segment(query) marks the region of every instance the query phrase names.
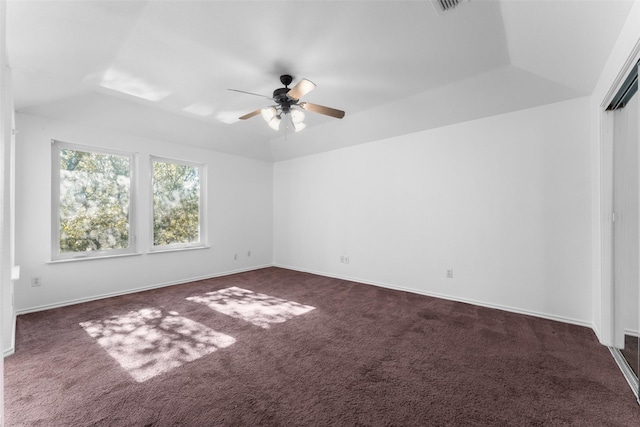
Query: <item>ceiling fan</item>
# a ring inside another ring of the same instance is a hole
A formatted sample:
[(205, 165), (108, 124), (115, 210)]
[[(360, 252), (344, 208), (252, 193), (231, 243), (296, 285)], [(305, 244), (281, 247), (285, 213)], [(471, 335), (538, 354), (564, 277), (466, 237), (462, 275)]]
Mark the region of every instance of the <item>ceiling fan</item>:
[(291, 88), (288, 87), (294, 79), (291, 75), (286, 74), (279, 77), (284, 87), (274, 90), (272, 97), (234, 89), (229, 90), (267, 98), (275, 102), (275, 105), (256, 110), (252, 112), (239, 117), (240, 120), (245, 120), (260, 114), (272, 129), (279, 130), (280, 124), (284, 117), (288, 117), (297, 133), (307, 126), (303, 121), (305, 117), (303, 110), (309, 111), (329, 116), (340, 119), (344, 117), (345, 111), (307, 102), (300, 102), (300, 98), (314, 89), (317, 86), (309, 80), (303, 78)]

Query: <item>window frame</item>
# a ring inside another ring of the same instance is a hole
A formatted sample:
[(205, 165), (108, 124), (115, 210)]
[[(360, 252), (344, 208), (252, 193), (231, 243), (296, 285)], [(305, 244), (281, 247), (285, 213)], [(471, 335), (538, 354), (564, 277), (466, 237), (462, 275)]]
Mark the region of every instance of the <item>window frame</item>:
[[(138, 157), (137, 153), (108, 149), (100, 147), (65, 142), (52, 139), (52, 155), (51, 184), (52, 188), (51, 197), (51, 262), (57, 262), (116, 257), (139, 254), (137, 242), (138, 238), (137, 214), (136, 210)], [(67, 149), (89, 153), (122, 157), (129, 159), (129, 194), (128, 221), (129, 231), (127, 248), (76, 252), (60, 252), (60, 245), (60, 155), (62, 149)]]
[[(208, 248), (207, 231), (207, 164), (196, 162), (172, 158), (150, 155), (149, 158), (149, 178), (148, 182), (149, 186), (149, 253), (155, 253)], [(199, 193), (198, 232), (199, 238), (197, 242), (180, 243), (176, 243), (165, 245), (154, 245), (154, 162), (167, 163), (183, 166), (194, 167), (198, 169), (199, 187)]]

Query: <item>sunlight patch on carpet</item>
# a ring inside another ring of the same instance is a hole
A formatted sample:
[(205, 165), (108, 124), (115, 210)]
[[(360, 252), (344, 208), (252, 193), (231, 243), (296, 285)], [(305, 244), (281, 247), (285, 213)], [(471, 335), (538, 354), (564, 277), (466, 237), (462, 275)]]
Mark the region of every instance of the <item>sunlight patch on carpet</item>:
[(236, 287), (230, 287), (218, 291), (210, 292), (200, 296), (187, 297), (187, 300), (203, 304), (214, 310), (232, 317), (244, 320), (263, 328), (269, 328), (271, 323), (281, 323), (295, 317), (309, 312), (316, 308), (298, 303)]
[(173, 311), (167, 311), (155, 308), (147, 308), (104, 319), (79, 323), (92, 338), (93, 338), (138, 382), (143, 382), (155, 376), (200, 358), (217, 350), (232, 345), (236, 340), (232, 337), (213, 330), (199, 323), (181, 316)]

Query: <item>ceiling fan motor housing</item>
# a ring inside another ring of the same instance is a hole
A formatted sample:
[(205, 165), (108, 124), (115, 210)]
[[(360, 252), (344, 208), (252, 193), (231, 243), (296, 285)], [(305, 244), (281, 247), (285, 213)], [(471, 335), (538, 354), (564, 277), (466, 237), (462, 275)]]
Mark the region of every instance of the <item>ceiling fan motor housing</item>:
[(280, 88), (276, 89), (273, 93), (273, 99), (281, 108), (284, 113), (289, 112), (290, 108), (293, 103), (291, 99), (286, 95), (291, 89), (284, 87), (286, 88)]

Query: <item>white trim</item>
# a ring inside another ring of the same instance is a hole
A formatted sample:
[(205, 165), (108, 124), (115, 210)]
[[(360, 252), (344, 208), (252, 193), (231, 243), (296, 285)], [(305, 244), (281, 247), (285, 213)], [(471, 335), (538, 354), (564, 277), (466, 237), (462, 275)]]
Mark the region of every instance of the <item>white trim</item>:
[(274, 264), (274, 267), (287, 269), (339, 279), (396, 290), (408, 292), (420, 295), (479, 306), (524, 315), (580, 326), (587, 327), (593, 330), (594, 326), (592, 322), (544, 313), (536, 311), (517, 308), (472, 299), (457, 297), (449, 295), (419, 290), (378, 282), (371, 281), (347, 276), (337, 275), (278, 264)]
[(62, 259), (47, 261), (46, 264), (60, 264), (65, 263), (82, 261), (99, 260), (118, 258), (127, 257), (141, 256), (141, 253), (135, 252), (137, 253), (126, 253), (122, 254), (122, 253), (111, 255), (87, 256), (79, 256), (75, 258)]
[(157, 254), (188, 251), (197, 250), (209, 249), (212, 247), (204, 245), (203, 245), (201, 246), (193, 246), (175, 247), (171, 247), (167, 249), (149, 250), (148, 255)]
[(11, 344), (9, 348), (3, 350), (3, 357), (6, 357), (11, 355), (15, 353), (15, 342), (16, 320), (16, 315), (14, 310), (14, 313), (12, 317), (11, 338)]
[(623, 334), (634, 337), (639, 337), (640, 339), (640, 332), (639, 330), (626, 328)]
[(68, 306), (108, 298), (141, 292), (165, 287), (189, 283), (192, 282), (230, 275), (272, 267), (272, 264), (267, 264), (229, 271), (174, 281), (155, 284), (141, 287), (128, 290), (110, 293), (64, 301), (56, 303), (16, 310), (16, 316), (26, 314)]
[(333, 274), (307, 269), (299, 268), (282, 264), (265, 264), (261, 265), (202, 276), (161, 283), (122, 291), (81, 298), (16, 310), (14, 317), (20, 315), (43, 311), (108, 298), (130, 294), (203, 280), (273, 267), (280, 268), (332, 278), (350, 281), (367, 285), (376, 286), (393, 290), (403, 291), (425, 296), (458, 302), (520, 314), (590, 328), (596, 332), (593, 323), (564, 316), (559, 316), (532, 310), (523, 309), (471, 299), (452, 296), (444, 294), (423, 291), (414, 289), (380, 282), (376, 282), (353, 277)]
[(600, 172), (600, 211), (601, 265), (601, 311), (602, 331), (604, 335), (599, 336), (601, 342), (606, 345), (613, 345), (615, 340), (614, 310), (613, 265), (613, 166), (613, 137), (614, 115), (612, 111), (607, 111), (603, 108), (600, 115)]
[(596, 336), (596, 337), (601, 344), (603, 343), (603, 338), (601, 334), (600, 330), (594, 322), (592, 326), (592, 328)]
[[(474, 305), (524, 315), (590, 328), (597, 334), (593, 324), (588, 322), (563, 316), (558, 316), (536, 311), (522, 309), (470, 299), (423, 291), (385, 283), (370, 281), (352, 277), (332, 274), (280, 264), (266, 264), (247, 268), (232, 270), (214, 274), (151, 285), (133, 289), (55, 303), (17, 310), (13, 317), (14, 321), (13, 330), (15, 331), (16, 316), (74, 305), (102, 299), (130, 294), (203, 280), (273, 267), (313, 274), (326, 277), (350, 281), (357, 283), (385, 288), (393, 290), (403, 291), (425, 296)], [(11, 349), (5, 351), (5, 356), (13, 353), (15, 349), (15, 335)]]

